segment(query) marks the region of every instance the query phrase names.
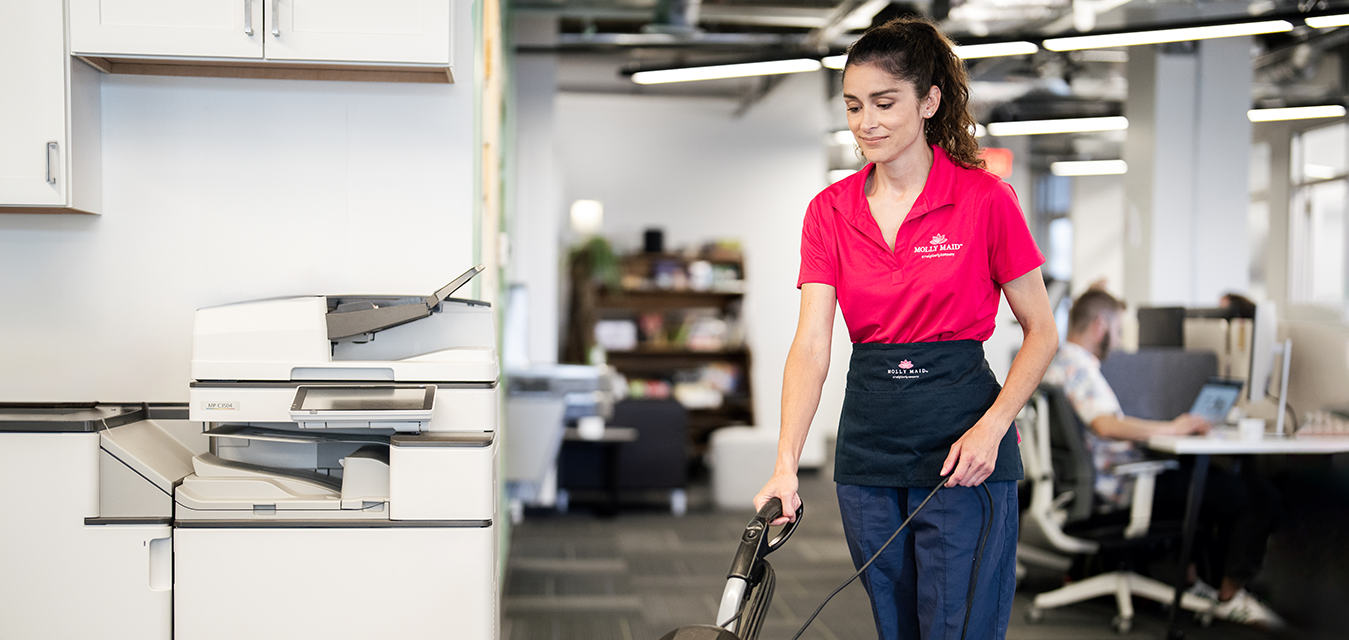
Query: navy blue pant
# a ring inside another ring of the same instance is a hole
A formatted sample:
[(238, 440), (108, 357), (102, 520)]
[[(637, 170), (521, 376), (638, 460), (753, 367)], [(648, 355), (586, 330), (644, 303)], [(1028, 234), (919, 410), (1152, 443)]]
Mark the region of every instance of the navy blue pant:
[[(957, 487), (940, 489), (860, 578), (870, 597), (879, 640), (959, 640), (965, 620), (968, 589), (972, 577), (974, 557), (984, 530), (989, 527), (989, 502), (983, 487)], [(1015, 481), (985, 483), (993, 499), (994, 513), (977, 579), (966, 636), (967, 640), (1004, 639), (1006, 634), (1015, 588), (1015, 560), (1018, 531), (1018, 501)], [(929, 494), (932, 488), (891, 488), (838, 484), (837, 490), (846, 538), (855, 567), (860, 568)]]

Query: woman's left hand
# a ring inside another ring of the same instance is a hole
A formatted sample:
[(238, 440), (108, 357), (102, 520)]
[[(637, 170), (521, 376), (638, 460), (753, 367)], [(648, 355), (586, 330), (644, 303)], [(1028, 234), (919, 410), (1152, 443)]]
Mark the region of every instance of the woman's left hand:
[(972, 487), (983, 483), (995, 470), (999, 445), (1007, 430), (988, 427), (981, 421), (968, 430), (953, 444), (945, 461), (940, 475), (945, 476), (950, 472), (945, 487), (961, 486)]

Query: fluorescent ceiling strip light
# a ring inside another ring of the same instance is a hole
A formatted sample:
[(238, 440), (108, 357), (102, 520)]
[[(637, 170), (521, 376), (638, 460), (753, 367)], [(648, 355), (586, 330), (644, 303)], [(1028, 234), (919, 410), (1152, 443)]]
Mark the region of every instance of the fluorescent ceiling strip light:
[(1026, 41), (1016, 41), (1012, 42), (1005, 42), (955, 46), (954, 51), (958, 57), (965, 59), (1025, 55), (1030, 55), (1039, 51), (1039, 47), (1035, 43)]
[(815, 59), (791, 59), (773, 61), (733, 64), (635, 72), (631, 77), (632, 81), (639, 84), (652, 84), (695, 81), (807, 72), (819, 70), (821, 66), (820, 61)]
[(1052, 134), (1120, 130), (1128, 129), (1128, 119), (1122, 116), (1107, 117), (1075, 118), (1067, 119), (1000, 122), (987, 124), (987, 132), (993, 136), (1006, 136)]
[(1247, 111), (1248, 119), (1252, 122), (1264, 122), (1303, 119), (1326, 118), (1342, 117), (1346, 115), (1346, 107), (1339, 105), (1322, 105), (1316, 106), (1259, 109), (1253, 109)]
[(829, 56), (821, 59), (821, 64), (825, 67), (830, 69), (841, 70), (846, 66), (847, 54), (839, 54), (841, 55)]
[(1273, 33), (1290, 31), (1294, 28), (1290, 22), (1282, 20), (1267, 21), (1133, 32), (1112, 34), (1092, 35), (1045, 39), (1042, 46), (1052, 51), (1065, 51), (1142, 45)]
[(1339, 27), (1349, 25), (1349, 13), (1340, 15), (1309, 17), (1304, 21), (1307, 26), (1320, 29)]
[(1085, 176), (1108, 175), (1119, 175), (1127, 172), (1127, 163), (1122, 160), (1098, 160), (1094, 161), (1061, 161), (1051, 163), (1050, 168), (1052, 174), (1059, 176)]

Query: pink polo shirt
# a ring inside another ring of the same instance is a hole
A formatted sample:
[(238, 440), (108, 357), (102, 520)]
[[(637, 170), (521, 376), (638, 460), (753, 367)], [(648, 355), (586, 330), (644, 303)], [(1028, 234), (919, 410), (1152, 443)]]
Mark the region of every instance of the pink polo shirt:
[(1022, 276), (1045, 262), (1032, 237), (1011, 187), (988, 171), (959, 167), (940, 147), (933, 145), (934, 161), (923, 190), (896, 234), (895, 251), (888, 250), (864, 194), (865, 179), (874, 168), (873, 164), (823, 190), (808, 206), (802, 237), (799, 287), (805, 283), (823, 283), (834, 287), (853, 342), (906, 343), (973, 339), (983, 341), (992, 336), (1002, 284)]

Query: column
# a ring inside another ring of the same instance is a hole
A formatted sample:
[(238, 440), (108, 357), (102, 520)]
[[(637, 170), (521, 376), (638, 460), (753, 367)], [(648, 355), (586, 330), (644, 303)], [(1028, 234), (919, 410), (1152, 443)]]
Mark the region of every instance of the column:
[(1245, 114), (1250, 105), (1252, 74), (1249, 37), (1202, 41), (1190, 44), (1130, 48), (1126, 116), (1131, 120), (1124, 156), (1130, 167), (1125, 179), (1125, 296), (1131, 304), (1212, 306), (1225, 291), (1246, 291), (1249, 285), (1248, 196), (1248, 162), (1252, 130)]
[[(553, 53), (514, 53), (513, 69), (514, 115), (514, 178), (512, 186), (513, 204), (509, 228), (512, 247), (508, 278), (512, 284), (525, 284), (528, 309), (528, 360), (534, 363), (557, 363), (559, 354), (560, 295), (562, 284), (560, 248), (565, 212), (557, 166), (554, 129), (557, 86), (557, 55)], [(542, 13), (516, 12), (514, 45), (547, 47), (557, 43), (557, 16)]]

